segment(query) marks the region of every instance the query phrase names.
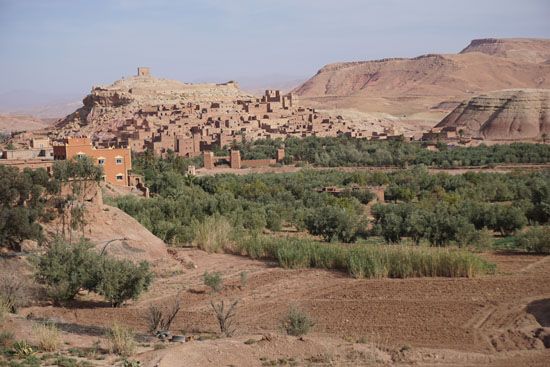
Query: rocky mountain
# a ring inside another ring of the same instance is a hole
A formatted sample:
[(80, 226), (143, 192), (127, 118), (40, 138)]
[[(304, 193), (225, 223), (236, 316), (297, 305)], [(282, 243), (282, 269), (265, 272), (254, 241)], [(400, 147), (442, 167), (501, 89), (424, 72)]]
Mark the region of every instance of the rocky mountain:
[(515, 89), (513, 90), (502, 90), (480, 95), (464, 101), (439, 123), (436, 127), (440, 128), (449, 127), (455, 127), (458, 131), (462, 130), (465, 134), (491, 140), (518, 140), (537, 139), (550, 134), (550, 89)]
[(294, 90), (298, 96), (320, 106), (347, 108), (354, 108), (367, 112), (383, 112), (400, 115), (426, 111), (444, 106), (454, 106), (464, 99), (487, 91), (514, 88), (550, 88), (550, 64), (547, 60), (550, 53), (550, 40), (528, 39), (486, 39), (475, 40), (459, 54), (432, 54), (411, 58), (400, 58), (330, 64), (324, 67), (314, 76)]
[(150, 75), (141, 75), (121, 79), (108, 86), (94, 86), (90, 94), (83, 99), (83, 106), (71, 114), (57, 122), (55, 126), (55, 135), (62, 136), (76, 134), (91, 135), (107, 131), (123, 123), (141, 109), (159, 106), (167, 106), (180, 105), (189, 102), (199, 103), (215, 101), (223, 102), (240, 98), (251, 97), (240, 90), (238, 84), (232, 81), (221, 84), (188, 84), (173, 80), (156, 78)]

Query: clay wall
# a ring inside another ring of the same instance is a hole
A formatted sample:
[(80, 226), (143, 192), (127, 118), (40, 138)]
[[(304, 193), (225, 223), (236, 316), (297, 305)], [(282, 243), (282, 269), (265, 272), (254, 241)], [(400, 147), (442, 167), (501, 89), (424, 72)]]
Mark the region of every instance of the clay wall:
[(267, 167), (271, 165), (275, 164), (278, 162), (274, 159), (259, 159), (257, 160), (242, 160), (241, 163), (241, 167), (246, 168), (250, 168)]
[(54, 162), (51, 160), (32, 159), (24, 160), (9, 160), (1, 159), (0, 164), (17, 168), (20, 170), (27, 168), (32, 169), (45, 168), (48, 173), (52, 173), (52, 167)]

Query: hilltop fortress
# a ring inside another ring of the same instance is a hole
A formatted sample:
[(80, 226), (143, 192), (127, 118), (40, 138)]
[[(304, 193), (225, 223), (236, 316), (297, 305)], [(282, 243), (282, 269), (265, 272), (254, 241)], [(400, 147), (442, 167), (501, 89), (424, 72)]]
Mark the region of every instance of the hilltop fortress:
[[(139, 67), (136, 76), (121, 79), (109, 86), (95, 86), (83, 102), (84, 106), (57, 123), (49, 133), (49, 137), (55, 139), (76, 135), (86, 135), (91, 137), (97, 146), (122, 146), (131, 148), (135, 152), (142, 152), (148, 149), (161, 156), (171, 151), (180, 156), (196, 156), (203, 152), (225, 147), (244, 138), (251, 140), (263, 138), (276, 138), (316, 136), (334, 136), (345, 134), (355, 137), (371, 137), (373, 132), (372, 126), (362, 123), (344, 120), (340, 115), (334, 117), (311, 108), (298, 106), (292, 94), (283, 94), (277, 90), (266, 90), (264, 96), (256, 97), (242, 92), (234, 81), (221, 84), (188, 84), (176, 81), (152, 77), (149, 68)], [(375, 132), (374, 137), (378, 139), (393, 135), (394, 131)]]

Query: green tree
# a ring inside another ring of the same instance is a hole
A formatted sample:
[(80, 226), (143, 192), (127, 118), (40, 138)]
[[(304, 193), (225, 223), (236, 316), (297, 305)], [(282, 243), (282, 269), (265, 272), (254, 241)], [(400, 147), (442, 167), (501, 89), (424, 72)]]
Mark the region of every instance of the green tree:
[(22, 240), (27, 239), (42, 240), (42, 229), (38, 222), (42, 220), (50, 220), (50, 214), (45, 210), (48, 197), (57, 190), (58, 186), (54, 180), (50, 178), (44, 169), (31, 170), (27, 169), (20, 171), (14, 168), (0, 165), (0, 246), (6, 247), (16, 250), (20, 249), (19, 244)]
[(527, 219), (521, 209), (514, 206), (502, 205), (495, 205), (495, 229), (501, 232), (502, 235), (510, 234), (517, 230), (523, 228), (527, 223)]
[(75, 244), (71, 245), (58, 238), (51, 246), (45, 254), (38, 259), (36, 276), (39, 281), (47, 285), (47, 291), (50, 297), (56, 302), (65, 301), (73, 299), (81, 288), (88, 289), (95, 289), (96, 280), (94, 270), (97, 265), (98, 255), (91, 251), (92, 246), (87, 240), (81, 240)]
[(346, 209), (330, 206), (324, 206), (311, 212), (305, 219), (305, 225), (307, 229), (311, 234), (320, 236), (326, 241), (332, 241), (337, 239), (345, 243), (353, 242), (356, 240), (360, 226), (360, 224), (358, 216)]

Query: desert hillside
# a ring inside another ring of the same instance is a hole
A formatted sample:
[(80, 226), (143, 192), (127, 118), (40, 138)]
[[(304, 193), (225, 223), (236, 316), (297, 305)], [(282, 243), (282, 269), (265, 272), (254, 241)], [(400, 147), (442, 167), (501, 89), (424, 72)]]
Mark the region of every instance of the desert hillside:
[(462, 129), (466, 134), (476, 137), (493, 140), (524, 139), (538, 139), (550, 133), (550, 89), (521, 89), (497, 91), (477, 96), (463, 102), (439, 123), (436, 127), (456, 127), (457, 131)]
[(429, 54), (410, 59), (400, 58), (330, 64), (322, 68), (316, 75), (294, 90), (297, 95), (321, 106), (348, 108), (355, 108), (367, 112), (385, 112), (393, 114), (408, 114), (425, 111), (438, 107), (449, 107), (465, 98), (481, 93), (493, 90), (516, 88), (550, 88), (550, 66), (546, 61), (550, 52), (550, 42), (546, 40), (525, 39), (491, 40), (475, 40), (459, 54)]
[(0, 114), (0, 132), (6, 133), (25, 130), (26, 131), (42, 129), (48, 126), (52, 121), (47, 119), (43, 119), (28, 115), (2, 114)]

